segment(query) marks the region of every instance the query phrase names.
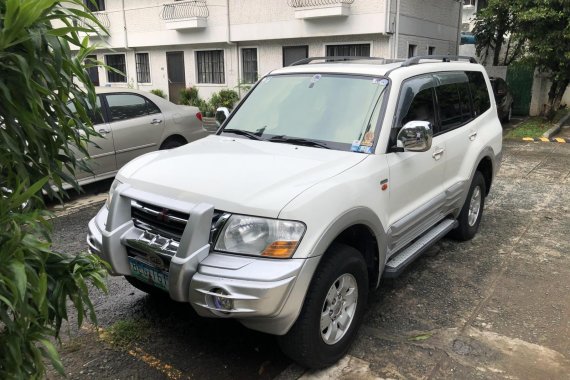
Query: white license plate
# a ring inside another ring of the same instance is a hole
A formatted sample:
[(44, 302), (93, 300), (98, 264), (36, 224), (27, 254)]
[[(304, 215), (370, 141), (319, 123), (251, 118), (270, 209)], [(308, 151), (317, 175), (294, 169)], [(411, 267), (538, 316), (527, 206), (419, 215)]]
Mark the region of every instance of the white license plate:
[(129, 265), (131, 270), (132, 276), (144, 282), (166, 291), (168, 291), (168, 272), (163, 271), (157, 268), (142, 261), (132, 257), (128, 257)]

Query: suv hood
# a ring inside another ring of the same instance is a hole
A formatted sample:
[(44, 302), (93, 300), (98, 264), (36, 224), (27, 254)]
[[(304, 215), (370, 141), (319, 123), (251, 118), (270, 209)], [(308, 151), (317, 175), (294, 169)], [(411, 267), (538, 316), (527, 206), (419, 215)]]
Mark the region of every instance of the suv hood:
[(367, 155), (357, 153), (294, 145), (220, 136), (210, 136), (173, 150), (156, 152), (144, 155), (130, 162), (121, 169), (117, 177), (122, 182), (128, 183), (138, 189), (194, 203), (206, 202), (212, 204), (219, 210), (270, 217), (277, 217), (281, 209), (296, 196), (313, 185), (347, 170), (365, 159)]

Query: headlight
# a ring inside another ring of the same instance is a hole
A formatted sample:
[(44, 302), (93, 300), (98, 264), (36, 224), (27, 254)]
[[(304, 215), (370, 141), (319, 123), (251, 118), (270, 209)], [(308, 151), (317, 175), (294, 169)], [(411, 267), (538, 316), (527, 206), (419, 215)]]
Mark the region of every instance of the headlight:
[(113, 195), (117, 187), (122, 184), (121, 182), (115, 179), (112, 184), (109, 191), (107, 200), (106, 205), (108, 209), (111, 204)]
[(215, 246), (215, 250), (241, 254), (254, 255), (277, 258), (288, 258), (292, 256), (296, 249), (306, 229), (305, 225), (299, 222), (282, 220), (270, 219), (249, 216), (237, 215), (232, 215), (226, 223), (220, 233)]

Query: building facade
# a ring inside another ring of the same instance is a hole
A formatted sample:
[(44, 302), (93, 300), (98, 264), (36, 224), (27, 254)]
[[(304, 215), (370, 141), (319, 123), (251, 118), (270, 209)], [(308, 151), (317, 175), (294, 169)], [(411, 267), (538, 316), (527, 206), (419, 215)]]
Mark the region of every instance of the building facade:
[(175, 102), (181, 89), (187, 86), (197, 86), (201, 97), (207, 98), (213, 93), (225, 88), (238, 89), (240, 84), (248, 85), (272, 70), (309, 56), (370, 56), (390, 58), (405, 58), (416, 55), (439, 54), (457, 54), (462, 9), (460, 1), (454, 0), (197, 0), (166, 2), (159, 0), (86, 0), (86, 4), (95, 11), (100, 22), (109, 30), (109, 35), (90, 35), (90, 41), (98, 46), (96, 58), (126, 75), (98, 68), (91, 71), (92, 80), (99, 85), (132, 87), (144, 90), (161, 89)]

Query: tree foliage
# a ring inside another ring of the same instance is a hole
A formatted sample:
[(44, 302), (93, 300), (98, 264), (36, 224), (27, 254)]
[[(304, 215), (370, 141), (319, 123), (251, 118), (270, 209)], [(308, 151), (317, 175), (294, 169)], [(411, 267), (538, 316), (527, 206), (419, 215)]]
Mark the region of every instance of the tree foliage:
[(549, 93), (549, 102), (545, 113), (552, 118), (559, 108), (565, 91), (570, 83), (570, 1), (564, 0), (518, 0), (516, 4), (519, 21), (517, 32), (526, 42), (526, 58), (535, 64), (539, 70), (548, 73), (552, 82)]
[[(88, 283), (105, 291), (105, 265), (95, 256), (83, 254), (73, 256), (52, 251), (50, 240), (50, 227), (41, 196), (41, 189), (57, 197), (63, 194), (62, 184), (66, 182), (78, 187), (74, 174), (77, 167), (86, 169), (85, 164), (77, 158), (87, 156), (86, 145), (89, 137), (95, 134), (88, 113), (94, 109), (96, 94), (86, 71), (86, 56), (94, 50), (88, 46), (88, 38), (80, 38), (80, 32), (96, 31), (93, 27), (76, 27), (89, 19), (91, 25), (102, 27), (92, 14), (86, 11), (81, 0), (1, 0), (0, 5), (0, 378), (42, 378), (45, 370), (46, 357), (63, 374), (62, 366), (52, 337), (58, 337), (62, 321), (68, 319), (68, 299), (78, 312), (78, 323), (81, 324), (85, 316), (95, 321), (94, 308), (89, 298)], [(72, 45), (78, 50), (72, 52)]]
[[(489, 0), (487, 7), (477, 13), (475, 20), (476, 51), (478, 55), (486, 59), (489, 54), (493, 56), (493, 65), (508, 65), (516, 60), (523, 60), (533, 64), (540, 70), (549, 74), (552, 83), (549, 93), (549, 102), (546, 114), (553, 115), (559, 107), (565, 91), (570, 81), (570, 1), (566, 0)], [(501, 62), (501, 55), (502, 49), (506, 54)]]

